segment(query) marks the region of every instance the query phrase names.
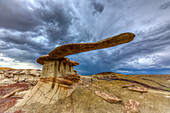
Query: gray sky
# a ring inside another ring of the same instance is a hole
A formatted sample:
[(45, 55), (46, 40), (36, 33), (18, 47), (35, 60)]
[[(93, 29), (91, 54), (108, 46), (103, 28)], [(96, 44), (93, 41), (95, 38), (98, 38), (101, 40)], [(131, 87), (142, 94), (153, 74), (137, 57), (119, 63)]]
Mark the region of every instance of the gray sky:
[(132, 42), (114, 47), (105, 49), (92, 51), (68, 56), (71, 60), (79, 61), (80, 65), (74, 68), (81, 74), (93, 74), (101, 72), (109, 71), (127, 74), (166, 74), (170, 73), (170, 13), (170, 0), (37, 0), (0, 0), (0, 67), (27, 68), (39, 68), (43, 67), (35, 62), (37, 58), (48, 53), (56, 47), (65, 44), (69, 43), (92, 42), (101, 40), (105, 38), (125, 32), (133, 32), (136, 36)]

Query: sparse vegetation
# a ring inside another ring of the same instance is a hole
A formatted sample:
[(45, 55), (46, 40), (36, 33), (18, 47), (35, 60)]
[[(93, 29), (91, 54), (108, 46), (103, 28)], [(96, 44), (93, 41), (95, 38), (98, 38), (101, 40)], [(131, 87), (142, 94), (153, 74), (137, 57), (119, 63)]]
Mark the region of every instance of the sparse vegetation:
[(165, 88), (165, 90), (170, 91), (170, 89), (169, 88)]

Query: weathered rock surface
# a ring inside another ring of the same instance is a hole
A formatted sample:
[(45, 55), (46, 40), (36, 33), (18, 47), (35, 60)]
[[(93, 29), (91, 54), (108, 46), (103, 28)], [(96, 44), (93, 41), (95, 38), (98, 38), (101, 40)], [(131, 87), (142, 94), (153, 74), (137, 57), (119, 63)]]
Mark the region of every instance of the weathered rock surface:
[(137, 85), (134, 83), (130, 84), (127, 84), (122, 86), (122, 88), (126, 88), (131, 87)]
[(133, 33), (121, 33), (123, 34), (119, 34), (119, 35), (108, 38), (105, 39), (97, 42), (89, 43), (76, 43), (63, 45), (56, 48), (49, 53), (49, 56), (52, 58), (63, 58), (65, 56), (78, 53), (89, 51), (93, 50), (106, 48), (111, 47), (122, 44), (127, 43), (133, 40), (135, 36)]
[(110, 94), (103, 92), (99, 91), (95, 91), (95, 94), (100, 97), (107, 101), (108, 102), (113, 103), (117, 103), (121, 101), (121, 99), (111, 94)]
[(139, 92), (143, 93), (147, 93), (149, 91), (145, 88), (139, 87), (128, 87), (129, 90)]
[(139, 102), (138, 102), (134, 100), (131, 99), (125, 104), (124, 111), (123, 113), (139, 113)]
[(1, 71), (1, 78), (3, 75), (3, 79), (4, 77), (10, 79), (14, 81), (38, 81), (41, 75), (41, 70), (37, 69), (13, 69), (11, 70)]
[(73, 67), (75, 65), (70, 64), (71, 60), (70, 62), (67, 57), (67, 60), (66, 58), (62, 58), (62, 59), (50, 61), (44, 61), (43, 69), (42, 72), (42, 76), (40, 77), (59, 77), (66, 74), (76, 74), (76, 72)]
[[(122, 88), (123, 84), (124, 85), (132, 83), (128, 81), (116, 80), (109, 80), (111, 81), (97, 79), (92, 76), (90, 81), (90, 75), (85, 79), (80, 76), (80, 80), (78, 83), (74, 83), (70, 86), (62, 84), (56, 83), (53, 89), (48, 86), (52, 86), (52, 82), (40, 82), (35, 86), (36, 88), (31, 89), (34, 93), (28, 92), (31, 94), (27, 95), (29, 99), (24, 97), (25, 101), (21, 100), (12, 108), (8, 111), (16, 111), (20, 109), (23, 111), (26, 111), (26, 113), (38, 112), (45, 113), (101, 113), (106, 113), (104, 112), (113, 113), (132, 113), (138, 111), (138, 113), (168, 113), (170, 110), (169, 106), (170, 104), (170, 98), (164, 97), (168, 95), (170, 96), (170, 92), (166, 91), (157, 90), (151, 89), (148, 90), (148, 93), (139, 93), (134, 91), (130, 91), (126, 88)], [(113, 74), (109, 73), (109, 74), (102, 75), (98, 74), (93, 76), (98, 76), (98, 78), (102, 78), (108, 76), (106, 77), (111, 78), (114, 76), (118, 78), (124, 79), (133, 80), (153, 86), (160, 87), (159, 85), (153, 82), (149, 81), (143, 80), (137, 77), (132, 77), (114, 73)], [(101, 97), (95, 94), (95, 91), (103, 92), (108, 95), (114, 95), (120, 98), (122, 100), (117, 103), (111, 103), (107, 101)], [(160, 79), (153, 79), (157, 81), (163, 80), (162, 81), (165, 85), (167, 81)], [(137, 84), (138, 87), (141, 87), (141, 84)]]

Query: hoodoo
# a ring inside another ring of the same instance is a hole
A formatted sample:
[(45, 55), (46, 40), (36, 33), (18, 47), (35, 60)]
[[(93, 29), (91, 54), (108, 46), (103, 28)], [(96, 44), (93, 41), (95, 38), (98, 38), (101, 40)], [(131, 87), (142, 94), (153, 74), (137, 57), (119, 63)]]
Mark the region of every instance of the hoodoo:
[[(24, 98), (19, 102), (17, 104), (18, 107), (24, 109), (24, 111), (29, 111), (30, 107), (28, 106), (31, 104), (35, 104), (34, 107), (37, 104), (51, 104), (59, 100), (65, 99), (66, 97), (70, 95), (74, 88), (75, 87), (76, 87), (78, 83), (83, 82), (79, 79), (81, 79), (81, 77), (73, 67), (79, 65), (79, 63), (75, 61), (70, 61), (70, 59), (64, 57), (73, 54), (89, 51), (99, 49), (111, 47), (122, 44), (127, 43), (133, 40), (135, 36), (133, 33), (123, 33), (116, 36), (111, 37), (97, 42), (91, 43), (78, 43), (68, 44), (57, 47), (46, 55), (42, 56), (37, 59), (37, 62), (42, 65), (43, 65), (42, 74), (40, 79), (36, 86), (32, 89), (30, 90), (29, 94), (26, 94)], [(37, 108), (34, 112), (39, 111), (37, 106)]]

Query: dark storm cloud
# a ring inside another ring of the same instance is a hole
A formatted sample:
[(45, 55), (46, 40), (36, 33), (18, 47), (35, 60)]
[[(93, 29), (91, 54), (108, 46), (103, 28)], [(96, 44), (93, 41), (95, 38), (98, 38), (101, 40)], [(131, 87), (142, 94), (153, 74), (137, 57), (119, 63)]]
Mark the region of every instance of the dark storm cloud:
[(165, 9), (170, 8), (170, 2), (167, 2), (163, 4), (160, 6), (160, 9)]
[(19, 0), (1, 0), (0, 3), (0, 28), (4, 28), (17, 30), (22, 31), (27, 31), (32, 29), (36, 26), (40, 24), (41, 24), (41, 22), (33, 13), (33, 11), (29, 10), (27, 7), (27, 6), (26, 2)]
[(94, 1), (92, 1), (92, 4), (94, 9), (93, 14), (97, 13), (97, 12), (101, 13), (104, 9), (104, 5), (98, 2)]
[[(154, 65), (154, 68), (152, 68), (152, 65), (142, 67), (140, 69), (136, 69), (141, 65), (138, 61), (139, 58), (148, 58), (148, 55), (163, 51), (165, 47), (169, 47), (170, 49), (170, 31), (169, 33), (170, 24), (166, 24), (166, 25), (161, 26), (156, 29), (151, 30), (147, 32), (140, 32), (136, 33), (136, 37), (135, 40), (127, 44), (118, 47), (110, 48), (102, 50), (93, 51), (89, 53), (87, 53), (79, 54), (77, 58), (77, 56), (70, 56), (70, 58), (74, 59), (80, 62), (80, 67), (76, 67), (78, 71), (79, 70), (81, 71), (85, 70), (89, 71), (84, 73), (88, 74), (92, 74), (105, 71), (109, 71), (119, 72), (119, 70), (125, 70), (134, 71), (130, 73), (137, 72), (139, 73), (140, 70), (143, 70), (143, 73), (148, 73), (150, 69), (152, 73), (156, 70), (158, 69), (162, 69), (167, 66), (169, 66), (169, 56), (165, 57), (164, 55), (161, 60), (155, 61), (158, 63)], [(136, 61), (133, 65), (129, 65), (128, 62), (134, 62), (132, 61)], [(155, 59), (151, 58), (149, 59), (153, 60)], [(170, 68), (165, 68), (168, 69)]]
[(46, 30), (48, 37), (49, 42), (52, 44), (64, 43), (65, 41), (69, 40), (68, 38), (69, 32), (68, 34), (69, 27), (72, 23), (72, 18), (70, 12), (71, 10), (67, 9), (69, 8), (65, 8), (65, 3), (64, 5), (60, 3), (56, 3), (53, 1), (45, 1), (47, 2), (42, 1), (41, 3), (40, 1), (40, 6), (37, 10), (36, 8), (36, 14), (44, 23), (45, 28), (46, 26)]
[[(2, 0), (4, 1), (0, 1), (0, 12), (0, 28), (3, 28), (3, 31), (1, 31), (0, 40), (1, 38), (0, 48), (2, 49), (1, 53), (2, 53), (6, 56), (17, 59), (17, 60), (22, 61), (28, 61), (32, 60), (32, 62), (35, 62), (35, 59), (42, 55), (46, 54), (55, 47), (56, 43), (57, 44), (67, 43), (69, 39), (68, 34), (69, 25), (71, 24), (71, 18), (69, 14), (65, 9), (63, 5), (55, 2), (46, 2), (40, 1), (34, 4), (37, 4), (38, 8), (36, 8), (31, 6), (29, 7), (35, 8), (31, 10), (27, 9), (27, 3), (23, 1), (8, 1)], [(46, 38), (46, 41), (42, 43), (36, 40), (37, 36), (42, 36)], [(16, 54), (12, 54), (10, 53), (15, 53)], [(25, 4), (26, 6), (22, 5)], [(7, 10), (6, 12), (4, 11)]]
[(6, 34), (6, 35), (2, 37), (0, 36), (1, 41), (5, 42), (7, 43), (0, 46), (1, 48), (2, 46), (1, 54), (2, 52), (5, 56), (9, 56), (8, 57), (17, 59), (19, 61), (25, 61), (29, 60), (30, 61), (35, 62), (35, 59), (39, 57), (40, 55), (45, 54), (50, 50), (48, 50), (49, 48), (44, 45), (33, 40), (34, 39), (30, 37), (33, 35), (27, 34), (20, 34), (14, 35), (14, 34), (9, 32), (5, 32)]

